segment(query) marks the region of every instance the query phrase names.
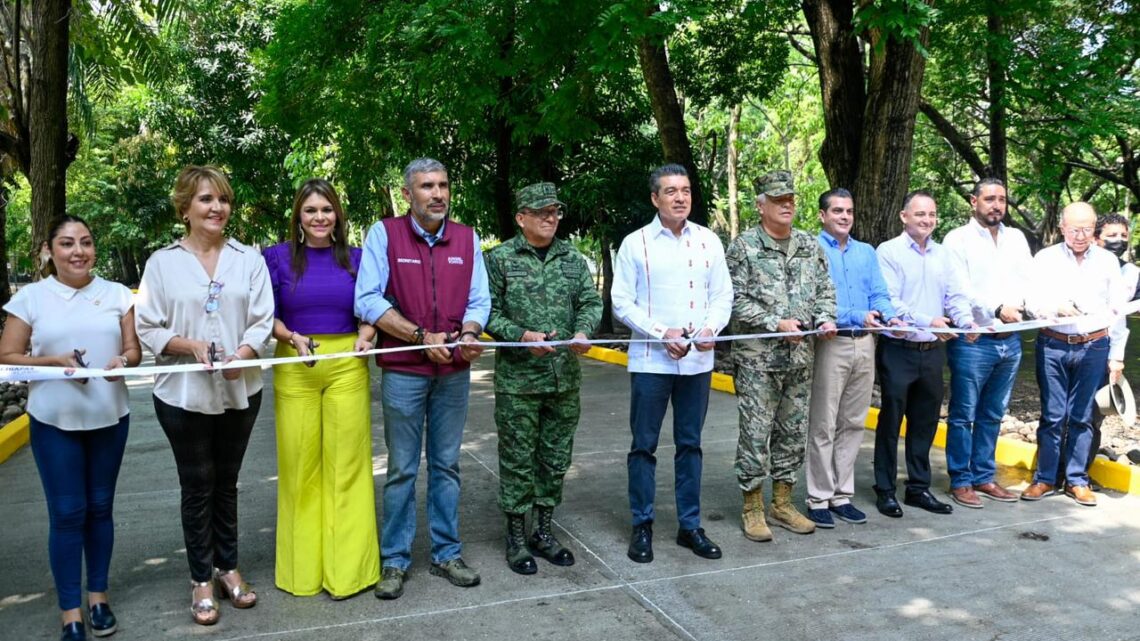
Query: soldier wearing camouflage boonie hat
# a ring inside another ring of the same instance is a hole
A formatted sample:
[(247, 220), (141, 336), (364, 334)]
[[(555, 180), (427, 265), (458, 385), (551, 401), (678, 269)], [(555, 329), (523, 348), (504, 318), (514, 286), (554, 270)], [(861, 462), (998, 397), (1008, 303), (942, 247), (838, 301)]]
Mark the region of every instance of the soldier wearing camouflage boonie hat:
[(754, 186), (757, 196), (762, 195), (772, 198), (795, 194), (794, 187), (794, 180), (791, 172), (786, 170), (777, 170), (765, 173), (754, 181)]
[(551, 205), (557, 205), (565, 209), (565, 204), (558, 199), (556, 186), (549, 182), (540, 182), (523, 187), (516, 192), (517, 209), (520, 211), (525, 209), (538, 210)]

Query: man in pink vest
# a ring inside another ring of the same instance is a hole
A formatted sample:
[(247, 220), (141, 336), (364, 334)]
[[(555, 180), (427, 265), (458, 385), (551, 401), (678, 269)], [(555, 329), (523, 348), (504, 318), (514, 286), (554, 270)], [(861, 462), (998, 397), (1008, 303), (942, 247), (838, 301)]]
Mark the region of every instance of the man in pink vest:
[[(409, 204), (408, 215), (384, 219), (373, 225), (366, 238), (355, 290), (355, 311), (359, 318), (378, 327), (381, 347), (419, 345), (439, 347), (377, 355), (377, 363), (383, 369), (382, 400), (388, 462), (384, 493), (381, 544), (383, 573), (375, 593), (380, 599), (395, 599), (402, 595), (416, 528), (415, 484), (426, 426), (428, 485), (428, 521), (432, 544), (430, 573), (465, 588), (479, 584), (481, 576), (462, 561), (458, 529), (460, 481), (458, 460), (467, 411), (471, 362), (483, 351), (477, 340), (489, 316), (491, 300), (478, 236), (471, 228), (449, 219), (450, 186), (446, 168), (436, 160), (423, 158), (412, 161), (405, 169), (402, 195)], [(455, 350), (442, 346), (457, 341), (462, 344)]]

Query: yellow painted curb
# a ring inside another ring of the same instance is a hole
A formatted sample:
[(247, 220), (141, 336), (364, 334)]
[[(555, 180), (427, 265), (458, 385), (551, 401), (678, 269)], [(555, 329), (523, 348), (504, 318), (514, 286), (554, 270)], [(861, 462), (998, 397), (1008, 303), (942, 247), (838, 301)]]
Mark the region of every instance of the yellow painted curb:
[[(1135, 466), (1127, 465), (1097, 457), (1090, 471), (1090, 476), (1102, 487), (1127, 493), (1140, 495), (1140, 470)], [(1035, 465), (1037, 448), (1035, 444), (999, 436), (995, 457), (998, 464), (1032, 470)], [(609, 363), (626, 366), (628, 361), (626, 353), (616, 350), (594, 346), (585, 356)], [(711, 388), (718, 391), (735, 394), (735, 389), (732, 376), (713, 372)], [(940, 420), (933, 444), (944, 450), (947, 425)], [(868, 412), (864, 425), (869, 429), (874, 430), (877, 424), (879, 409), (871, 407)], [(905, 435), (906, 423), (904, 419), (899, 436)]]
[(29, 439), (29, 422), (28, 415), (25, 413), (2, 427), (0, 427), (0, 463), (4, 462), (14, 454), (21, 447), (27, 443)]

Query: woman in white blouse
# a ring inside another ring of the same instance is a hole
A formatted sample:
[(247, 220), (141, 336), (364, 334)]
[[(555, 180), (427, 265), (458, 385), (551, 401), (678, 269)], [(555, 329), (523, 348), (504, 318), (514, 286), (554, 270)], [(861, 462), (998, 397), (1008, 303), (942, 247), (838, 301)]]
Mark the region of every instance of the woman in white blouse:
[[(171, 198), (179, 219), (188, 229), (184, 238), (154, 253), (147, 262), (138, 295), (137, 328), (140, 340), (156, 357), (157, 365), (201, 363), (208, 367), (238, 359), (256, 359), (266, 346), (273, 326), (274, 301), (265, 263), (259, 252), (226, 236), (225, 229), (232, 211), (233, 191), (225, 175), (213, 167), (188, 166), (180, 172)], [(156, 375), (154, 390), (155, 413), (172, 447), (181, 486), (181, 517), (192, 587), (191, 612), (195, 623), (212, 626), (220, 617), (215, 595), (231, 600), (235, 609), (254, 607), (258, 598), (238, 572), (237, 483), (241, 464), (261, 402), (261, 372), (259, 367)]]
[[(121, 376), (89, 379), (62, 379), (30, 382), (28, 406), (31, 445), (47, 500), (50, 523), (49, 556), (60, 608), (64, 641), (86, 640), (81, 607), (81, 577), (86, 557), (89, 616), (92, 632), (99, 637), (114, 633), (118, 624), (108, 604), (108, 575), (114, 537), (112, 513), (115, 488), (128, 433), (129, 415), (126, 386)], [(89, 227), (81, 218), (66, 216), (52, 223), (43, 251), (50, 252), (47, 278), (22, 288), (3, 309), (9, 313), (0, 342), (0, 362), (5, 364), (73, 368), (87, 366), (114, 369), (138, 364), (140, 351), (135, 332), (131, 293), (125, 286), (92, 275), (96, 247)], [(79, 330), (74, 319), (84, 319)]]

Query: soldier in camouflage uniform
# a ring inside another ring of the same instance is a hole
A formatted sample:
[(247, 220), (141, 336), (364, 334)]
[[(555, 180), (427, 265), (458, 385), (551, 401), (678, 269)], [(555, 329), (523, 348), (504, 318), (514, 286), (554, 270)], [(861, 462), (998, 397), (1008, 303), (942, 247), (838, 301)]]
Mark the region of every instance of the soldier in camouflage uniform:
[[(499, 438), (500, 482), (499, 504), (507, 516), (506, 556), (509, 568), (520, 574), (534, 574), (537, 568), (532, 552), (559, 566), (573, 565), (574, 555), (555, 538), (552, 527), (553, 508), (561, 502), (563, 478), (570, 465), (573, 439), (580, 415), (579, 391), (581, 376), (577, 355), (589, 351), (588, 343), (566, 347), (502, 348), (496, 350), (495, 415)], [(537, 183), (520, 189), (517, 194), (518, 211), (515, 218), (522, 232), (486, 255), (493, 309), (485, 331), (499, 341), (532, 342), (570, 337), (584, 341), (597, 329), (603, 305), (583, 256), (566, 241), (554, 237), (564, 209), (552, 183)], [(525, 516), (533, 507), (535, 528), (528, 541), (526, 536)]]
[[(740, 423), (735, 469), (744, 496), (743, 525), (746, 537), (759, 542), (773, 538), (765, 520), (762, 484), (767, 476), (773, 477), (772, 504), (769, 520), (796, 533), (813, 533), (815, 524), (797, 511), (790, 501), (798, 470), (804, 462), (815, 339), (793, 336), (779, 339), (759, 339), (734, 343), (733, 354)], [(794, 184), (790, 171), (773, 171), (759, 178), (755, 184), (761, 225), (742, 234), (730, 244), (726, 255), (734, 291), (733, 332), (739, 334), (823, 329), (822, 339), (835, 335), (836, 298), (823, 251), (811, 234), (791, 228), (795, 212)]]

